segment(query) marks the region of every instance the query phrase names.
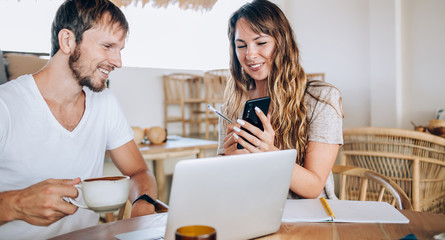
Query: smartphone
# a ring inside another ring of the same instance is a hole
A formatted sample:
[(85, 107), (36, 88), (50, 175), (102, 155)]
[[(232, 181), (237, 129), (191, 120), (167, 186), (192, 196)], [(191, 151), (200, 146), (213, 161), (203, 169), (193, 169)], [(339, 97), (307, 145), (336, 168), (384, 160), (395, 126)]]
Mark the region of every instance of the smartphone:
[[(247, 101), (246, 101), (243, 112), (242, 119), (259, 128), (259, 129), (264, 130), (261, 120), (258, 117), (254, 109), (256, 107), (260, 108), (262, 112), (266, 115), (267, 115), (270, 103), (270, 97), (264, 97), (262, 98), (251, 99)], [(237, 149), (241, 149), (245, 148), (241, 145), (237, 144)], [(251, 132), (241, 127), (243, 130), (251, 134)]]

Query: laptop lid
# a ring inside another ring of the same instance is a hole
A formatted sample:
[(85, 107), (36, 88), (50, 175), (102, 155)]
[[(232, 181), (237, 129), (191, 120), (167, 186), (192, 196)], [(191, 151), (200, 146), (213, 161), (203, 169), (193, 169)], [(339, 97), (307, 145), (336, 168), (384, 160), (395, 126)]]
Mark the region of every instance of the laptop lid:
[(217, 232), (217, 239), (248, 239), (269, 234), (277, 231), (281, 224), (281, 219), (290, 184), (291, 177), (296, 157), (296, 150), (283, 150), (271, 152), (246, 154), (240, 155), (214, 157), (180, 161), (175, 166), (170, 199), (165, 239), (170, 240), (174, 239), (174, 233), (177, 228), (187, 225), (208, 225), (214, 227)]

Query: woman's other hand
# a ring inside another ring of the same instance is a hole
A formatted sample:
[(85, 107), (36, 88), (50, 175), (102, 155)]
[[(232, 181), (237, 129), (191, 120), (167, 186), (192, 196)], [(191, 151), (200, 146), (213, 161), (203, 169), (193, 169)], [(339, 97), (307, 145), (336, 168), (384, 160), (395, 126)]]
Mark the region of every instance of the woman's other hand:
[(245, 154), (250, 152), (245, 149), (238, 149), (237, 146), (238, 141), (240, 138), (235, 129), (240, 129), (240, 127), (241, 127), (239, 123), (233, 123), (229, 125), (228, 125), (227, 129), (226, 136), (224, 139), (224, 145), (223, 143), (224, 150), (224, 155), (228, 155)]

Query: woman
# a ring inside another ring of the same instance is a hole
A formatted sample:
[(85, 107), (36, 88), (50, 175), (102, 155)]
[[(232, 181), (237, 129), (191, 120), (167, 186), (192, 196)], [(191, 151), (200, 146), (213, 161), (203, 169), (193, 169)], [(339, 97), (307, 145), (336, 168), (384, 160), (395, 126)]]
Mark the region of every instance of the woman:
[[(341, 96), (339, 91), (331, 85), (320, 81), (307, 81), (305, 72), (300, 64), (299, 52), (291, 26), (282, 11), (274, 4), (265, 0), (256, 0), (243, 6), (233, 14), (229, 22), (228, 36), (230, 41), (231, 55), (230, 69), (233, 77), (228, 81), (225, 95), (224, 114), (233, 120), (238, 118), (246, 100), (267, 96), (271, 97), (271, 103), (267, 115), (258, 109), (257, 114), (263, 125), (264, 132), (239, 118), (236, 123), (229, 124), (220, 120), (220, 136), (218, 153), (223, 155), (240, 154), (279, 150), (284, 149), (296, 149), (298, 153), (292, 176), (289, 198), (315, 198), (319, 197), (336, 198), (331, 170), (336, 158), (340, 146), (343, 142), (342, 135), (342, 123)], [(241, 144), (245, 149), (237, 149), (237, 143)], [(244, 131), (241, 126), (252, 133)]]

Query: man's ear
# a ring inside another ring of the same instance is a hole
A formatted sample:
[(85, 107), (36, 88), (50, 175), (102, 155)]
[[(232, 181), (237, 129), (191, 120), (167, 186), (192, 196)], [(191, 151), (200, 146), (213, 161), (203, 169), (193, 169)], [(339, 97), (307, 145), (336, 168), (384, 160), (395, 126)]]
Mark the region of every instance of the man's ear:
[(63, 53), (68, 54), (70, 54), (74, 52), (76, 45), (75, 36), (73, 32), (67, 29), (61, 29), (58, 34), (58, 38), (60, 49)]

